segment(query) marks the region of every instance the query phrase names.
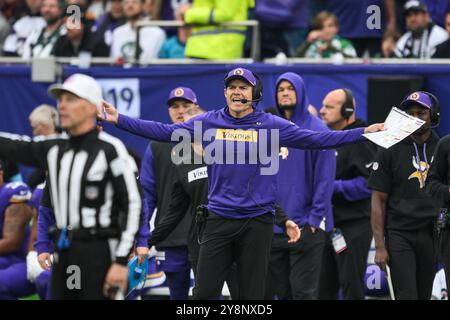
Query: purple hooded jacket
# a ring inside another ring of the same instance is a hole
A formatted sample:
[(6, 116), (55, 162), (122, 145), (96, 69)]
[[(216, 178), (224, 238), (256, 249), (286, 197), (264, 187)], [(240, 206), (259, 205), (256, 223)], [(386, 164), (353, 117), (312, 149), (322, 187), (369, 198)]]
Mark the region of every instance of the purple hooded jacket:
[[(277, 178), (277, 201), (291, 219), (301, 226), (308, 225), (317, 228), (325, 217), (327, 232), (333, 228), (333, 221), (331, 200), (336, 167), (335, 150), (305, 150), (288, 148), (288, 156), (284, 160), (280, 155), (280, 166)], [(309, 102), (304, 83), (300, 76), (290, 71), (281, 75), (276, 81), (276, 92), (283, 79), (288, 81), (295, 87), (297, 102), (291, 119), (299, 128), (317, 131), (329, 131), (328, 127), (318, 118), (310, 114), (308, 110)], [(278, 114), (283, 115), (276, 97)], [(284, 233), (279, 227), (275, 226), (275, 233)]]

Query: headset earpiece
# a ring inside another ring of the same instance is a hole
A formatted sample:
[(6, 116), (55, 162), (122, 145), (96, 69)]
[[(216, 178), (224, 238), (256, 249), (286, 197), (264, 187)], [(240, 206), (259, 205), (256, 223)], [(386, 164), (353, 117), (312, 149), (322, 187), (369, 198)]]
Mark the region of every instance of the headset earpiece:
[(439, 126), (440, 120), (440, 105), (439, 101), (436, 96), (431, 93), (427, 92), (427, 93), (431, 99), (432, 103), (432, 105), (430, 111), (430, 118), (432, 127), (436, 127)]
[(343, 88), (342, 90), (344, 91), (345, 95), (345, 100), (341, 108), (341, 114), (343, 118), (348, 119), (349, 119), (354, 112), (355, 111), (355, 107), (353, 102), (354, 98), (351, 90), (349, 89)]
[(252, 93), (252, 100), (256, 100), (258, 101), (262, 99), (263, 93), (263, 88), (261, 78), (257, 74), (252, 72), (252, 73), (256, 79), (256, 84), (253, 88)]

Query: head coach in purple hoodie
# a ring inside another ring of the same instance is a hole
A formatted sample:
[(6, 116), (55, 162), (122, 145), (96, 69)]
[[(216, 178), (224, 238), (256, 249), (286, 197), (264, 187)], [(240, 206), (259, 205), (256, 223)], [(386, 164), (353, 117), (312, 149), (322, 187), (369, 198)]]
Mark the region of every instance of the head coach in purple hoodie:
[[(277, 201), (292, 220), (302, 227), (302, 238), (300, 242), (289, 244), (279, 227), (274, 227), (275, 234), (273, 239), (269, 269), (269, 285), (266, 291), (268, 298), (308, 300), (317, 298), (321, 259), (325, 241), (325, 235), (323, 230), (319, 228), (322, 220), (326, 218), (328, 225), (333, 222), (329, 220), (332, 216), (331, 201), (335, 171), (335, 161), (334, 150), (302, 150), (281, 146), (279, 171), (277, 175)], [(308, 112), (309, 101), (303, 79), (295, 73), (288, 72), (281, 75), (276, 81), (276, 108), (279, 116), (294, 123), (301, 128), (316, 131), (330, 131), (319, 119)]]
[(273, 217), (276, 198), (276, 170), (267, 172), (265, 169), (278, 161), (278, 145), (274, 150), (275, 157), (266, 163), (262, 153), (275, 144), (293, 148), (312, 149), (334, 148), (340, 145), (363, 141), (362, 133), (381, 131), (384, 125), (376, 124), (369, 127), (339, 132), (317, 132), (301, 128), (286, 120), (257, 110), (252, 102), (262, 100), (262, 83), (255, 74), (245, 68), (235, 68), (226, 75), (224, 93), (227, 103), (225, 107), (202, 114), (187, 122), (178, 124), (165, 124), (153, 121), (134, 119), (118, 113), (116, 109), (108, 103), (103, 103), (108, 121), (116, 124), (119, 128), (144, 137), (161, 141), (171, 141), (177, 133), (179, 138), (200, 139), (204, 150), (208, 176), (208, 214), (201, 239), (196, 284), (196, 299), (214, 299), (219, 297), (225, 279), (233, 262), (238, 264), (239, 299), (263, 299), (273, 233)]

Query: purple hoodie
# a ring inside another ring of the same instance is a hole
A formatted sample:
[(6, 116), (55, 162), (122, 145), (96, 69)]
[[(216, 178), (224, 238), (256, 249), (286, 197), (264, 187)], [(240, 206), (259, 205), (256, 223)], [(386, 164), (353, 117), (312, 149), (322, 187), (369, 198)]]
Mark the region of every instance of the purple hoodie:
[[(318, 229), (322, 220), (326, 217), (326, 231), (331, 230), (333, 226), (331, 200), (333, 191), (336, 163), (334, 150), (304, 150), (289, 148), (287, 158), (283, 160), (280, 155), (280, 168), (277, 178), (277, 184), (278, 190), (277, 201), (292, 220), (302, 227), (307, 224)], [(276, 82), (276, 93), (280, 83), (284, 80), (289, 81), (295, 89), (297, 101), (291, 121), (301, 128), (316, 131), (330, 131), (322, 121), (308, 112), (309, 101), (303, 80), (298, 74), (288, 72), (281, 75)], [(278, 114), (282, 114), (277, 97), (275, 97)], [(284, 233), (281, 228), (275, 226), (275, 233)]]
[[(231, 116), (227, 107), (213, 111), (198, 116), (187, 122), (179, 124), (165, 124), (158, 122), (131, 118), (120, 114), (117, 126), (122, 129), (149, 139), (160, 141), (171, 141), (172, 133), (178, 129), (184, 129), (187, 134), (194, 138), (194, 126), (200, 126), (204, 134), (207, 129), (212, 129), (215, 134), (211, 137), (202, 141), (205, 152), (209, 144), (215, 142), (221, 146), (223, 160), (226, 159), (227, 153), (225, 142), (244, 133), (254, 137), (261, 144), (262, 129), (269, 130), (268, 135), (270, 142), (271, 134), (270, 129), (278, 129), (280, 145), (293, 148), (313, 149), (334, 148), (338, 146), (363, 141), (363, 128), (345, 131), (333, 132), (316, 132), (300, 128), (296, 125), (282, 118), (257, 110), (240, 119)], [(226, 218), (235, 219), (251, 218), (270, 212), (274, 213), (274, 204), (276, 200), (276, 175), (262, 175), (260, 169), (264, 166), (260, 157), (255, 164), (236, 164), (209, 164), (207, 168), (209, 180), (208, 191), (208, 209)], [(247, 160), (249, 156), (249, 149), (257, 143), (244, 142), (245, 148), (243, 153)], [(234, 147), (234, 154), (242, 153), (235, 142)], [(250, 134), (248, 130), (257, 131), (256, 135)], [(271, 148), (265, 144), (266, 150)], [(239, 130), (239, 133), (230, 130)]]

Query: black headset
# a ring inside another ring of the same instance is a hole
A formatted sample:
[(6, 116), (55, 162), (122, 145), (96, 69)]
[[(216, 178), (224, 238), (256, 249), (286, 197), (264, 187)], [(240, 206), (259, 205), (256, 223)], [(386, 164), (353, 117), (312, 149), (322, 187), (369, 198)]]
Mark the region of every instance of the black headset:
[(261, 79), (258, 74), (252, 72), (256, 80), (256, 84), (253, 88), (252, 93), (252, 100), (254, 100), (258, 101), (262, 99), (263, 95), (263, 87)]
[(440, 122), (440, 103), (436, 96), (429, 92), (426, 92), (429, 96), (431, 99), (432, 105), (430, 111), (430, 116), (431, 124), (433, 128), (438, 127)]
[[(263, 94), (263, 87), (261, 79), (258, 74), (254, 73), (255, 72), (250, 71), (255, 78), (256, 79), (256, 83), (252, 88), (252, 100), (256, 102), (262, 100)], [(227, 75), (225, 75), (224, 80), (225, 88), (227, 85), (227, 79), (228, 73)]]
[(348, 119), (349, 119), (354, 112), (355, 111), (355, 107), (353, 101), (354, 99), (353, 94), (351, 90), (346, 88), (341, 89), (344, 91), (345, 95), (345, 100), (341, 108), (341, 114), (343, 118)]

